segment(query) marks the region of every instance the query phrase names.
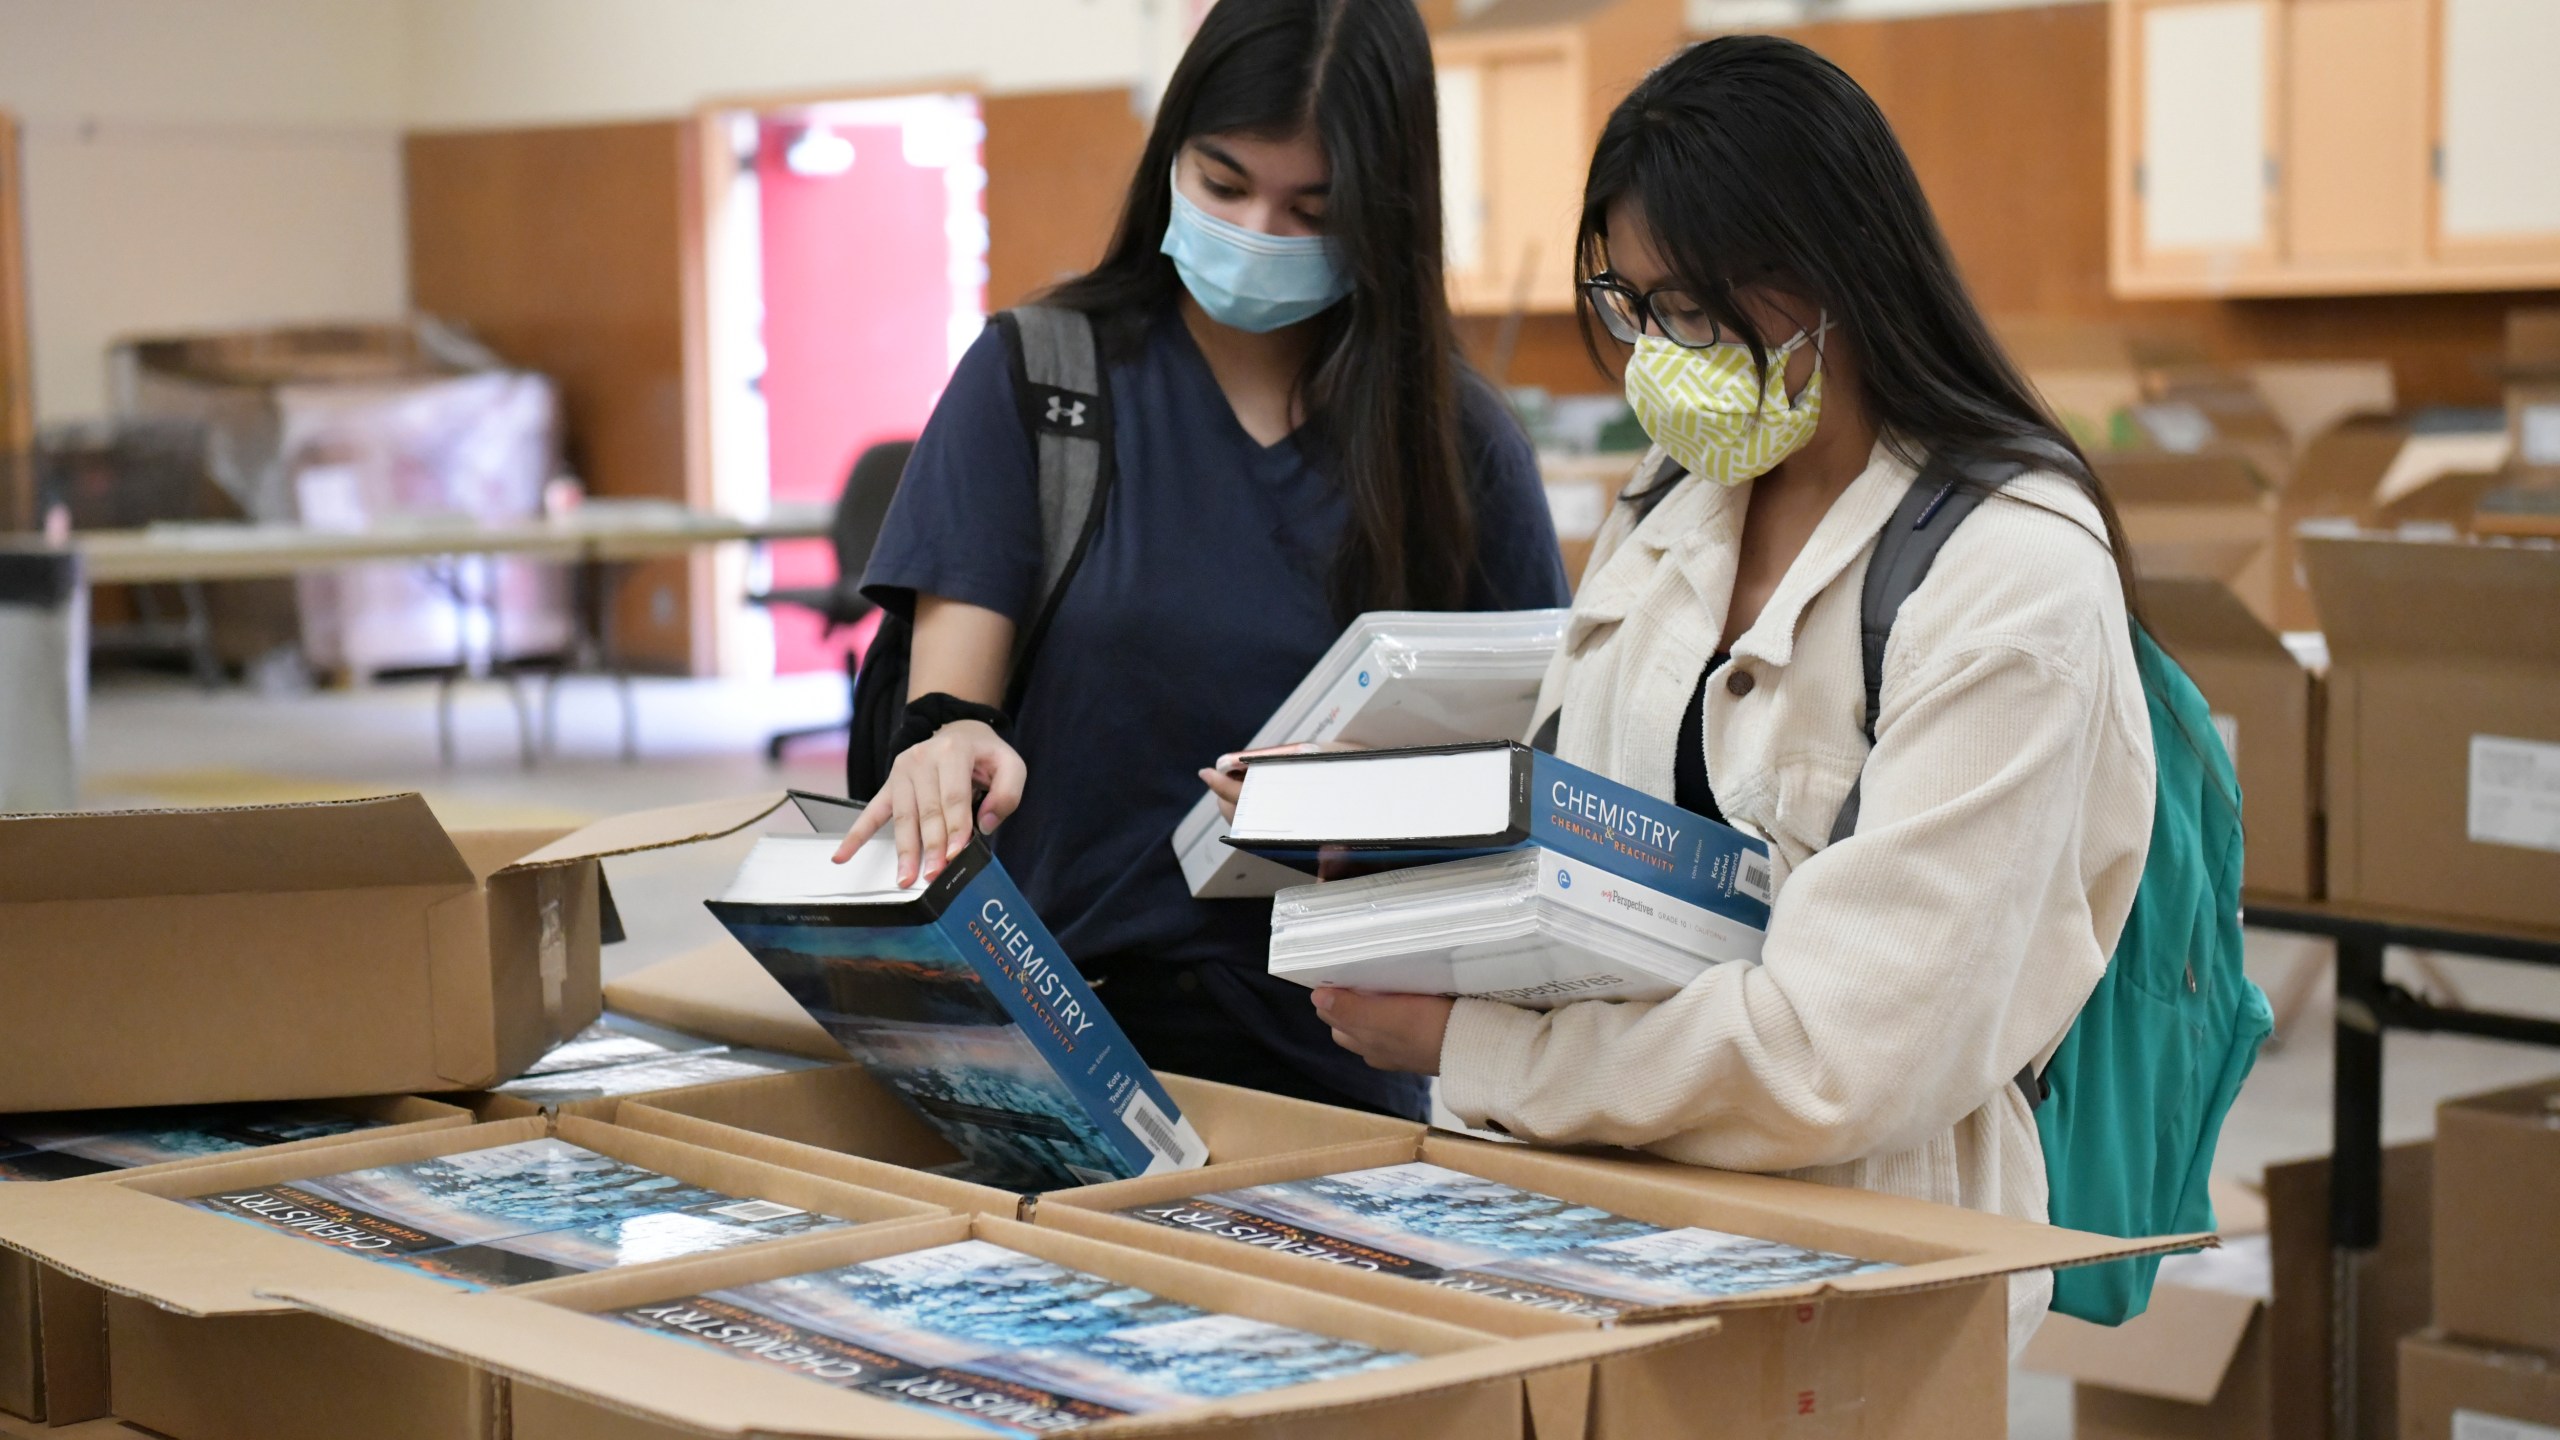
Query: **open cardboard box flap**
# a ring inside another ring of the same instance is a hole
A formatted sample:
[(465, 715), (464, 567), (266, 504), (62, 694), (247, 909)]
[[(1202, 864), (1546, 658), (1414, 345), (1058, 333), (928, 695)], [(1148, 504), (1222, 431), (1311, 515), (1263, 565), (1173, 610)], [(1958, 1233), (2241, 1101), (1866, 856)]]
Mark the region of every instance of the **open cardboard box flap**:
[(2059, 1316), (2048, 1317), (2019, 1360), (2023, 1369), (2067, 1376), (2075, 1382), (2196, 1405), (2212, 1403), (2262, 1301), (2236, 1293), (2165, 1284), (2155, 1287), (2147, 1312), (2123, 1326), (2106, 1327)]
[[(289, 1307), (258, 1298), (255, 1288), (264, 1283), (358, 1284), (371, 1271), (412, 1286), (419, 1278), (289, 1235), (174, 1204), (180, 1198), (410, 1160), (457, 1149), (517, 1143), (547, 1134), (545, 1122), (528, 1118), (494, 1125), (448, 1128), (289, 1154), (268, 1154), (115, 1182), (0, 1186), (0, 1244), (109, 1291), (190, 1316), (281, 1312)], [(468, 1146), (451, 1143), (463, 1133), (472, 1137)]]
[[(434, 1353), (470, 1361), (507, 1377), (645, 1419), (720, 1436), (804, 1436), (838, 1440), (936, 1440), (984, 1433), (898, 1404), (864, 1397), (566, 1309), (502, 1295), (387, 1291), (382, 1287), (268, 1286), (266, 1296)], [(1388, 1370), (1102, 1422), (1081, 1430), (1098, 1438), (1198, 1431), (1270, 1416), (1347, 1411), (1508, 1376), (1523, 1376), (1678, 1344), (1716, 1329), (1714, 1320), (1620, 1330), (1561, 1333), (1508, 1342), (1398, 1316), (1391, 1322), (1467, 1343)], [(1164, 1292), (1219, 1286), (1228, 1279), (1205, 1267), (986, 1216), (929, 1219), (872, 1227), (859, 1243), (859, 1253), (890, 1254), (976, 1237)], [(726, 1253), (717, 1269), (775, 1275), (854, 1262), (844, 1243), (813, 1237)], [(606, 1309), (681, 1294), (672, 1275), (656, 1284), (633, 1274), (593, 1276), (556, 1292)], [(1311, 1310), (1315, 1329), (1348, 1302), (1283, 1293), (1281, 1301)], [(1274, 1294), (1264, 1286), (1257, 1297), (1266, 1307)]]
[(2214, 580), (2171, 575), (2146, 575), (2141, 585), (2146, 627), (2174, 652), (2188, 648), (2293, 663), (2292, 656), (2278, 636), (2225, 585)]
[(2161, 451), (2100, 452), (2094, 459), (2101, 479), (2118, 504), (2165, 506), (2262, 506), (2270, 490), (2257, 467), (2242, 455), (2226, 451), (2184, 453)]
[(768, 792), (629, 813), (598, 820), (527, 853), (506, 868), (513, 870), (541, 869), (689, 844), (734, 834), (765, 818), (786, 802), (781, 792)]
[(339, 801), (205, 809), (0, 816), (0, 904), (260, 893), (277, 889), (279, 876), (292, 876), (295, 891), (325, 891), (418, 886), (466, 890), (474, 884), (473, 871), (418, 793)]
[(1906, 1294), (2025, 1271), (2215, 1246), (2210, 1233), (2122, 1240), (1861, 1190), (1688, 1166), (1662, 1160), (1548, 1152), (1433, 1133), (1418, 1141), (1381, 1139), (1188, 1172), (1148, 1176), (1039, 1197), (1030, 1213), (1037, 1225), (1162, 1251), (1275, 1279), (1309, 1284), (1322, 1275), (1342, 1293), (1376, 1304), (1428, 1310), (1441, 1318), (1510, 1335), (1551, 1329), (1554, 1317), (1497, 1299), (1417, 1287), (1395, 1277), (1362, 1273), (1111, 1213), (1214, 1191), (1421, 1160), (1665, 1225), (1697, 1225), (1895, 1263), (1892, 1268), (1678, 1305), (1628, 1310), (1619, 1323), (1640, 1326), (1829, 1297)]
[(719, 1040), (817, 1058), (843, 1060), (847, 1052), (742, 947), (725, 940), (691, 950), (641, 969), (604, 987), (604, 1008), (638, 1019)]
[(2375, 659), (2483, 660), (2535, 669), (2560, 665), (2560, 551), (2547, 547), (2404, 539), (2394, 536), (2304, 535), (2302, 549), (2335, 666)]
[[(243, 1158), (110, 1182), (0, 1186), (0, 1244), (114, 1293), (188, 1316), (282, 1313), (291, 1307), (260, 1295), (267, 1287), (440, 1290), (435, 1280), (281, 1232), (172, 1202), (193, 1197), (258, 1189), (308, 1178), (524, 1142), (551, 1136), (688, 1180), (834, 1214), (861, 1224), (940, 1214), (939, 1207), (789, 1169), (768, 1158), (773, 1148), (743, 1136), (737, 1149), (702, 1146), (582, 1119), (529, 1118), (441, 1128), (293, 1153), (251, 1153)], [(565, 1282), (553, 1279), (532, 1287), (543, 1291)]]

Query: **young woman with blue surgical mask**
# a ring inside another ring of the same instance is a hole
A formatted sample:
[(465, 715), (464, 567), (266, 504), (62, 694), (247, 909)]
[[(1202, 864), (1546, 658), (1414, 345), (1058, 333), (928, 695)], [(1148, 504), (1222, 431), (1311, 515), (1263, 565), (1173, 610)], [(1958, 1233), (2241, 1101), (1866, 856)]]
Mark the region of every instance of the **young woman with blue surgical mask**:
[(1421, 1114), (1423, 1082), (1375, 1070), (1332, 1044), (1304, 989), (1267, 976), (1269, 901), (1191, 899), (1169, 836), (1205, 786), (1232, 795), (1220, 761), (1248, 741), (1354, 615), (1372, 609), (1509, 609), (1562, 605), (1568, 593), (1532, 452), (1494, 393), (1459, 358), (1445, 296), (1434, 80), (1428, 37), (1411, 0), (1220, 0), (1172, 75), (1107, 252), (1094, 270), (1042, 298), (1092, 317), (1108, 369), (1116, 479), (1091, 542), (1049, 625), (1016, 714), (1001, 713), (1009, 655), (1041, 577), (1037, 473), (1002, 344), (991, 332), (962, 361), (916, 448), (865, 577), (865, 594), (914, 620), (909, 710), (947, 721), (901, 753), (844, 849), (885, 828), (895, 835), (904, 874), (931, 877), (980, 831), (1149, 1062), (1159, 1068), (1367, 1108)]
[[(1702, 1166), (1779, 1173), (2044, 1221), (2047, 1176), (2024, 1078), (2051, 1056), (2116, 949), (2150, 846), (2154, 788), (2152, 735), (2131, 635), (2133, 586), (2120, 526), (2088, 463), (1997, 347), (1966, 290), (1909, 164), (1880, 111), (1847, 75), (1800, 44), (1739, 35), (1690, 48), (1643, 81), (1606, 123), (1586, 185), (1581, 259), (1587, 335), (1623, 362), (1626, 395), (1656, 445), (1601, 534), (1539, 704), (1561, 757), (1766, 838), (1775, 870), (1772, 912), (1759, 960), (1711, 965), (1669, 1000), (1525, 1010), (1479, 1000), (1321, 992), (1317, 1001), (1343, 1044), (1386, 1068), (1439, 1075), (1442, 1098), (1459, 1117), (1540, 1142), (1636, 1146)], [(1860, 600), (1871, 554), (1908, 495), (1920, 524), (1951, 471), (1914, 483), (1932, 459), (1958, 466), (1978, 500), (1892, 621), (1870, 739)], [(2032, 1332), (2050, 1281), (2038, 1274), (2013, 1286), (2013, 1339)]]

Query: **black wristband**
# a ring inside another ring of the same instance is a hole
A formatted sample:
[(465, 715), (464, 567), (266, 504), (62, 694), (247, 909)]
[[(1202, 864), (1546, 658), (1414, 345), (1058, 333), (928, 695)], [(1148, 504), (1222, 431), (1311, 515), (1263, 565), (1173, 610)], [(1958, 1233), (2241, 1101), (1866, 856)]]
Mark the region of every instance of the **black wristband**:
[(1001, 708), (967, 701), (944, 692), (934, 692), (908, 700), (902, 722), (891, 743), (891, 754), (898, 754), (930, 737), (945, 725), (964, 720), (974, 720), (988, 725), (1000, 738), (1010, 742), (1012, 720)]

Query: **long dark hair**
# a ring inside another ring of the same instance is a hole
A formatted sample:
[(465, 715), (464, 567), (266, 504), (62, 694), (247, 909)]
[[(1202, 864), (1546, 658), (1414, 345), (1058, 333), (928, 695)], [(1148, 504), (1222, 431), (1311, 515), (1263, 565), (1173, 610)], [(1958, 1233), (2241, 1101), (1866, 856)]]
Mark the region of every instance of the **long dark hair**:
[[(1769, 344), (1734, 301), (1735, 290), (1762, 283), (1819, 305), (1856, 346), (1860, 398), (1889, 447), (1914, 466), (1936, 453), (2061, 473), (2085, 491), (2100, 511), (2129, 611), (2138, 612), (2133, 565), (2119, 518), (2088, 460), (2004, 354), (1968, 293), (1909, 160), (1880, 109), (1849, 75), (1801, 43), (1771, 36), (1737, 35), (1696, 44), (1651, 73), (1616, 107), (1604, 128), (1589, 171), (1578, 244), (1578, 266), (1586, 278), (1606, 269), (1606, 215), (1620, 199), (1634, 199), (1681, 289), (1728, 333), (1748, 341), (1765, 375)], [(1601, 332), (1584, 296), (1583, 333), (1598, 358)]]
[(1209, 12), (1170, 80), (1107, 253), (1096, 268), (1045, 297), (1105, 320), (1106, 342), (1120, 347), (1179, 294), (1180, 278), (1159, 248), (1170, 217), (1170, 176), (1182, 146), (1201, 136), (1233, 132), (1280, 139), (1311, 131), (1331, 165), (1325, 227), (1354, 282), (1351, 296), (1327, 311), (1300, 385), (1308, 421), (1302, 433), (1350, 500), (1350, 517), (1330, 582), (1341, 615), (1377, 608), (1448, 609), (1464, 604), (1474, 561), (1474, 515), (1461, 465), (1458, 353), (1445, 292), (1436, 98), (1429, 38), (1412, 0), (1220, 0)]

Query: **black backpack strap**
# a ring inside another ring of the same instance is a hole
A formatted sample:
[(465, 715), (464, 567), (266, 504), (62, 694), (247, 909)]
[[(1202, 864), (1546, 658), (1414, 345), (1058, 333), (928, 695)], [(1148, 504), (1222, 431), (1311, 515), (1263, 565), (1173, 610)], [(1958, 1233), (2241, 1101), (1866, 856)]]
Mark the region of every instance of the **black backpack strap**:
[(1035, 659), (1069, 583), (1085, 558), (1116, 476), (1108, 379), (1091, 317), (1074, 309), (1025, 305), (999, 314), (995, 320), (1006, 342), (1021, 420), (1035, 450), (1042, 537), (1042, 572), (1031, 619), (1017, 634), (1004, 702), (1007, 712), (1018, 711)]
[[(1940, 552), (1962, 523), (1991, 492), (2025, 468), (2014, 462), (1963, 466), (1933, 455), (1917, 475), (1878, 537), (1862, 587), (1860, 620), (1865, 709), (1863, 727), (1871, 752), (1881, 705), (1886, 648), (1900, 608), (1924, 581)], [(1828, 843), (1836, 844), (1856, 832), (1863, 781), (1863, 773), (1852, 786), (1835, 820)], [(2032, 1062), (2013, 1079), (2031, 1112), (2046, 1098), (2047, 1088)]]

